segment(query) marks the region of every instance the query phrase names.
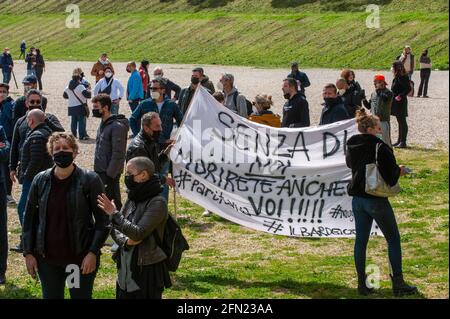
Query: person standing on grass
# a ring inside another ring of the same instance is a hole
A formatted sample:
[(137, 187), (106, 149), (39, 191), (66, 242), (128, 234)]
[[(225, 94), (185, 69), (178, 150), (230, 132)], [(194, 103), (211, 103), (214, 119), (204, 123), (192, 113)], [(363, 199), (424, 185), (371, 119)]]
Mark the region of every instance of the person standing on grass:
[(144, 95), (144, 99), (146, 99), (149, 97), (149, 93), (148, 89), (150, 81), (150, 77), (148, 69), (150, 64), (150, 63), (148, 60), (144, 59), (141, 63), (139, 70), (139, 73), (142, 80), (143, 91)]
[(23, 58), (21, 57), (25, 57), (26, 53), (26, 41), (24, 40), (22, 40), (20, 47), (20, 53), (21, 51), (19, 58), (19, 60)]
[(71, 299), (91, 299), (95, 279), (100, 263), (101, 249), (110, 233), (111, 225), (108, 217), (97, 205), (97, 196), (104, 193), (103, 183), (97, 174), (78, 167), (74, 162), (78, 154), (79, 147), (75, 138), (71, 134), (55, 133), (49, 139), (47, 146), (48, 152), (55, 163), (55, 166), (37, 175), (32, 183), (27, 203), (22, 235), (24, 243), (24, 249), (23, 253), (28, 273), (35, 279), (38, 273), (41, 284), (43, 299), (64, 299), (64, 293), (66, 280), (71, 273), (66, 271), (68, 265), (75, 265), (80, 274), (79, 281), (79, 287), (69, 288)]
[(366, 179), (365, 174), (367, 164), (374, 163), (377, 149), (378, 149), (378, 169), (384, 181), (391, 186), (397, 184), (399, 177), (408, 174), (405, 166), (398, 166), (392, 149), (381, 140), (381, 129), (379, 117), (367, 114), (364, 108), (357, 112), (356, 120), (360, 134), (352, 136), (347, 143), (346, 164), (352, 171), (352, 179), (348, 187), (348, 194), (353, 197), (352, 202), (352, 210), (354, 215), (356, 234), (354, 250), (354, 256), (358, 279), (358, 292), (362, 295), (367, 295), (373, 293), (375, 289), (367, 287), (366, 262), (366, 251), (374, 219), (387, 241), (393, 292), (395, 296), (419, 293), (416, 287), (408, 285), (403, 279), (402, 264), (402, 256), (399, 231), (393, 210), (387, 197), (378, 197), (370, 195), (365, 192)]
[(136, 62), (129, 62), (126, 68), (127, 72), (131, 74), (127, 84), (127, 99), (132, 113), (138, 105), (139, 105), (140, 101), (144, 99), (144, 89), (142, 83), (142, 79), (136, 66)]
[(393, 98), (393, 93), (387, 87), (387, 83), (383, 74), (377, 74), (374, 78), (374, 82), (375, 90), (372, 94), (369, 101), (366, 99), (363, 100), (364, 106), (372, 111), (370, 112), (380, 119), (380, 123), (382, 135), (382, 139), (385, 144), (392, 148), (390, 129), (390, 117)]
[(125, 184), (128, 190), (128, 198), (121, 210), (104, 194), (98, 197), (98, 206), (111, 217), (113, 228), (111, 235), (119, 245), (118, 251), (114, 254), (113, 258), (117, 264), (116, 299), (161, 299), (164, 288), (168, 288), (172, 286), (170, 275), (165, 261), (168, 257), (157, 243), (162, 242), (166, 222), (168, 218), (168, 210), (167, 201), (160, 195), (162, 190), (159, 176), (155, 174), (154, 164), (147, 157), (135, 157), (128, 162), (126, 168)]
[(432, 65), (430, 57), (428, 55), (428, 51), (427, 49), (423, 51), (419, 61), (420, 63), (420, 77), (421, 79), (417, 97), (421, 97), (423, 92), (423, 98), (428, 98), (428, 86), (429, 80), (431, 73), (431, 69)]
[(307, 101), (304, 95), (300, 92), (298, 92), (298, 88), (297, 81), (292, 78), (286, 78), (283, 82), (282, 90), (284, 97), (287, 101), (283, 108), (283, 112), (282, 127), (293, 128), (302, 127), (306, 127), (310, 126), (310, 121), (309, 106)]
[(111, 110), (112, 114), (118, 115), (119, 113), (120, 102), (123, 98), (125, 93), (125, 89), (124, 88), (119, 80), (114, 78), (114, 70), (110, 67), (106, 67), (105, 70), (104, 77), (98, 81), (94, 88), (94, 94), (93, 92), (94, 98), (100, 94), (105, 94), (109, 95), (112, 101), (112, 106)]
[(108, 197), (113, 199), (120, 209), (122, 205), (120, 189), (120, 178), (123, 172), (126, 155), (127, 138), (129, 127), (128, 121), (124, 115), (115, 115), (111, 113), (112, 103), (111, 98), (105, 94), (101, 94), (93, 98), (93, 116), (97, 118), (101, 118), (101, 123), (97, 131), (94, 161), (94, 171), (99, 175), (105, 186)]
[(81, 75), (79, 74), (79, 70), (75, 69), (72, 76), (72, 80), (70, 81), (63, 94), (63, 97), (68, 100), (68, 114), (71, 118), (71, 130), (72, 134), (76, 137), (78, 136), (80, 140), (89, 140), (90, 138), (86, 131), (86, 126), (87, 116), (88, 116), (86, 107), (88, 99), (91, 98), (91, 92), (81, 83), (82, 79)]
[(298, 87), (298, 91), (305, 95), (305, 88), (309, 87), (311, 84), (309, 79), (306, 73), (300, 71), (299, 68), (299, 63), (295, 61), (291, 63), (291, 73), (286, 77), (290, 78), (289, 77), (293, 78), (297, 81)]
[[(181, 87), (176, 84), (169, 79), (164, 77), (164, 72), (162, 68), (160, 67), (156, 67), (153, 71), (153, 75), (154, 79), (159, 78), (157, 77), (164, 78), (166, 81), (166, 87), (165, 94), (167, 98), (172, 100), (173, 101), (178, 101), (179, 99), (180, 94), (181, 90)], [(172, 98), (172, 93), (174, 93), (174, 95)], [(150, 91), (149, 94), (150, 96)]]
[(391, 115), (395, 116), (397, 120), (399, 133), (397, 141), (393, 146), (399, 148), (407, 148), (407, 142), (408, 126), (407, 122), (408, 112), (408, 100), (407, 96), (410, 91), (410, 81), (407, 73), (402, 62), (397, 61), (394, 62), (392, 67), (394, 78), (391, 87), (394, 97), (391, 110)]
[[(8, 258), (8, 242), (7, 219), (7, 199), (6, 182), (9, 178), (4, 170), (0, 170), (0, 285), (6, 284), (7, 256)], [(7, 138), (4, 129), (0, 124), (0, 162), (5, 164), (9, 157), (9, 142)]]
[(342, 97), (337, 94), (337, 88), (334, 84), (330, 83), (324, 86), (322, 95), (324, 102), (322, 105), (323, 107), (320, 119), (319, 125), (324, 125), (333, 123), (351, 118), (348, 113), (343, 102)]
[(2, 69), (3, 79), (3, 83), (5, 84), (9, 84), (11, 79), (11, 75), (13, 71), (14, 65), (13, 59), (10, 52), (9, 48), (5, 48), (3, 53), (1, 57), (0, 58), (0, 68)]
[(103, 53), (99, 59), (93, 66), (90, 74), (96, 78), (96, 83), (97, 83), (103, 78), (104, 78), (106, 72), (106, 68), (109, 68), (114, 74), (114, 69), (111, 63), (108, 58), (107, 53)]
[[(11, 146), (13, 135), (14, 130), (13, 111), (15, 101), (9, 96), (9, 85), (0, 82), (0, 126), (3, 127), (7, 141)], [(7, 197), (7, 204), (14, 204), (16, 203), (12, 195), (12, 182), (10, 178), (5, 178), (5, 182)], [(3, 170), (3, 176), (9, 176), (9, 152), (8, 157), (5, 161), (1, 160), (3, 164), (1, 169)]]

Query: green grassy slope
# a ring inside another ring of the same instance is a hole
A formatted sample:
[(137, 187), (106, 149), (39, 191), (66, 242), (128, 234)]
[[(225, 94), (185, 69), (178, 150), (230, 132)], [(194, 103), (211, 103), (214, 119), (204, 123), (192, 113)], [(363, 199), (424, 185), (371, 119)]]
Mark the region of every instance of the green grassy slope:
[(427, 1), (424, 5), (421, 1), (387, 0), (370, 1), (381, 4), (381, 29), (368, 29), (365, 24), (368, 14), (364, 9), (368, 1), (356, 0), (337, 1), (289, 0), (231, 1), (227, 0), (141, 1), (78, 1), (81, 12), (81, 29), (69, 29), (65, 27), (67, 1), (41, 1), (27, 1), (2, 1), (0, 8), (0, 32), (6, 36), (0, 37), (0, 46), (9, 46), (16, 50), (22, 38), (28, 39), (29, 44), (39, 45), (48, 59), (93, 60), (102, 51), (109, 51), (113, 60), (139, 59), (144, 56), (154, 61), (170, 63), (194, 63), (248, 65), (269, 67), (284, 66), (291, 60), (300, 60), (303, 67), (320, 67), (387, 68), (405, 43), (411, 45), (417, 53), (428, 46), (435, 68), (448, 69), (448, 5), (446, 1)]

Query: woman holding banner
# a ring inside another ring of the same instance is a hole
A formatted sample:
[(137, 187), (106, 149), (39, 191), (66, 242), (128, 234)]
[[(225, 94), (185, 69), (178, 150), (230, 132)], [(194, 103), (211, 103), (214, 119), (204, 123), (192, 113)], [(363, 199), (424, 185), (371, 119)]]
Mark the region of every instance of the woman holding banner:
[(378, 169), (385, 182), (391, 186), (397, 184), (399, 177), (407, 174), (408, 170), (403, 166), (398, 166), (392, 149), (382, 141), (380, 119), (376, 116), (367, 114), (363, 107), (361, 110), (357, 111), (356, 120), (360, 134), (352, 136), (347, 143), (348, 151), (346, 157), (347, 166), (352, 169), (352, 179), (348, 188), (348, 195), (353, 196), (352, 207), (355, 221), (356, 237), (354, 251), (354, 256), (358, 279), (358, 292), (362, 295), (373, 293), (373, 288), (367, 287), (366, 262), (366, 250), (374, 219), (387, 240), (393, 291), (394, 295), (407, 295), (417, 293), (417, 288), (409, 285), (403, 281), (400, 236), (393, 210), (387, 197), (377, 197), (366, 193), (365, 188), (366, 182), (365, 173), (367, 164), (375, 163), (376, 151), (378, 147)]

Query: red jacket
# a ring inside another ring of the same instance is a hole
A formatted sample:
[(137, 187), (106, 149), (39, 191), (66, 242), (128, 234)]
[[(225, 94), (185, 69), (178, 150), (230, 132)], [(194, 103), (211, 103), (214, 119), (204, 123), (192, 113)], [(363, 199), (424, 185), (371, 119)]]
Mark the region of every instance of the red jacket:
[(148, 87), (150, 80), (148, 73), (145, 70), (142, 66), (139, 69), (139, 73), (142, 79), (143, 86), (144, 90), (144, 93), (147, 92)]

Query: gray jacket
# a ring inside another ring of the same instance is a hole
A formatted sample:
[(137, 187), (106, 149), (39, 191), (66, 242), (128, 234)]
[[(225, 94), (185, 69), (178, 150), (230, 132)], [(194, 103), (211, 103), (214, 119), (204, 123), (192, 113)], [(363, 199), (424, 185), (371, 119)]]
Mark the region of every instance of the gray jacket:
[[(160, 239), (163, 239), (164, 230), (168, 215), (168, 210), (167, 203), (163, 197), (156, 196), (148, 200), (138, 203), (128, 200), (122, 208), (120, 212), (112, 216), (113, 230), (111, 235), (115, 242), (121, 247), (127, 249), (126, 242), (129, 238), (134, 241), (143, 241), (137, 246), (138, 252), (138, 266), (150, 265), (158, 263), (166, 259), (167, 255), (164, 252), (156, 243), (153, 232), (156, 231)], [(127, 218), (131, 213), (135, 213), (130, 222)], [(116, 259), (117, 255), (112, 258)]]
[(380, 118), (380, 121), (385, 122), (390, 122), (391, 109), (393, 98), (393, 93), (387, 88), (383, 90), (377, 90), (373, 92), (369, 101), (364, 100), (363, 102), (365, 107), (371, 110), (372, 113)]
[(104, 122), (102, 122), (97, 132), (95, 153), (94, 166), (95, 173), (106, 173), (108, 177), (115, 179), (123, 173), (126, 154), (127, 138), (129, 127), (128, 121), (124, 115), (113, 115)]
[(229, 109), (235, 113), (245, 118), (249, 117), (248, 116), (246, 97), (239, 93), (237, 89), (233, 87), (229, 94), (224, 93), (225, 97), (225, 100), (224, 105)]

